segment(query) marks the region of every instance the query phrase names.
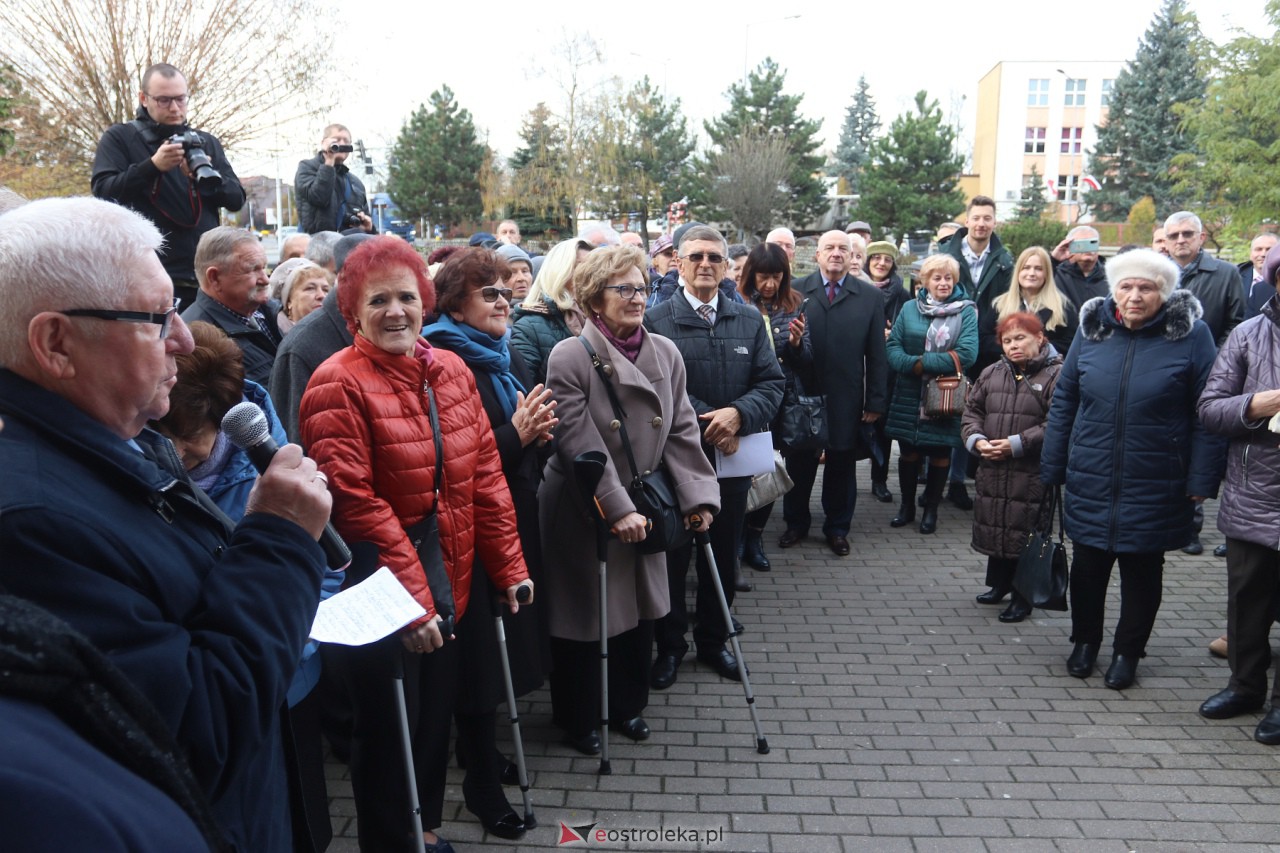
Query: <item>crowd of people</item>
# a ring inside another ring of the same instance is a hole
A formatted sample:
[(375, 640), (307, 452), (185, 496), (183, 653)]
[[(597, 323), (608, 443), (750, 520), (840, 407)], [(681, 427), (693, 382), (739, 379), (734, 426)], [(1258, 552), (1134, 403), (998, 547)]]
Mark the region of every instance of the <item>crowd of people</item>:
[[(1106, 687), (1132, 688), (1158, 617), (1166, 552), (1201, 553), (1202, 503), (1226, 483), (1218, 524), (1226, 536), (1228, 685), (1199, 709), (1212, 720), (1258, 711), (1267, 703), (1268, 635), (1280, 602), (1275, 525), (1280, 519), (1280, 246), (1262, 234), (1239, 269), (1206, 253), (1204, 224), (1189, 210), (1170, 215), (1149, 247), (1127, 247), (1104, 261), (1093, 227), (1077, 226), (1059, 244), (1010, 254), (997, 233), (994, 201), (977, 195), (910, 276), (897, 249), (863, 221), (816, 236), (814, 273), (795, 278), (796, 235), (778, 227), (756, 246), (730, 245), (716, 228), (691, 222), (649, 244), (600, 225), (531, 255), (513, 221), (425, 257), (399, 237), (376, 234), (360, 180), (345, 166), (352, 134), (332, 123), (297, 172), (304, 233), (285, 242), (273, 271), (255, 235), (217, 224), (217, 208), (236, 209), (244, 195), (215, 138), (185, 127), (186, 78), (163, 63), (146, 72), (136, 121), (106, 131), (94, 166), (93, 199), (50, 199), (21, 206), (0, 218), (0, 452), (9, 474), (0, 485), (0, 609), (47, 641), (77, 649), (81, 679), (101, 686), (78, 700), (112, 708), (117, 728), (90, 734), (76, 722), (52, 729), (31, 694), (2, 694), (15, 719), (91, 756), (82, 811), (99, 813), (109, 790), (146, 804), (158, 828), (129, 849), (324, 850), (330, 838), (320, 734), (350, 767), (361, 850), (453, 850), (441, 835), (449, 758), (465, 767), (462, 800), (490, 834), (516, 840), (528, 829), (505, 795), (516, 769), (497, 747), (497, 708), (506, 701), (495, 618), (512, 652), (515, 696), (549, 684), (554, 722), (573, 751), (601, 754), (601, 721), (626, 738), (647, 741), (649, 691), (671, 688), (688, 656), (723, 680), (745, 678), (729, 642), (744, 629), (728, 608), (753, 586), (741, 569), (773, 570), (765, 537), (776, 494), (747, 512), (753, 490), (781, 464), (794, 484), (782, 499), (781, 549), (798, 548), (810, 534), (819, 471), (822, 542), (837, 559), (850, 556), (859, 462), (870, 458), (870, 495), (893, 504), (889, 470), (897, 442), (897, 508), (884, 524), (934, 534), (943, 500), (972, 511), (972, 548), (987, 559), (982, 605), (1011, 600), (998, 619), (1017, 624), (1033, 611), (1013, 582), (1022, 547), (1060, 504), (1071, 544), (1069, 676), (1090, 678), (1104, 642), (1109, 576), (1118, 563), (1121, 590)], [(387, 565), (424, 614), (376, 644), (317, 648), (307, 637), (318, 603), (376, 566)], [(709, 548), (678, 535), (665, 550), (644, 547), (658, 532), (636, 494), (642, 479), (657, 473), (668, 483), (673, 514)], [(264, 462), (222, 420), (245, 402), (258, 409), (275, 453)], [(788, 441), (786, 429), (802, 400), (821, 400), (821, 445)], [(200, 181), (175, 136), (197, 133), (222, 181)], [(1273, 704), (1254, 732), (1261, 743), (1280, 744), (1280, 679), (1272, 679)], [(353, 546), (350, 564), (320, 544), (335, 533)], [(74, 819), (44, 830), (81, 846)], [(18, 654), (24, 639), (0, 631), (0, 655)], [(118, 746), (126, 736), (146, 750), (140, 762)], [(599, 467), (590, 487), (579, 476), (583, 459)], [(392, 683), (403, 683), (405, 732)], [(120, 838), (139, 835), (121, 814)]]

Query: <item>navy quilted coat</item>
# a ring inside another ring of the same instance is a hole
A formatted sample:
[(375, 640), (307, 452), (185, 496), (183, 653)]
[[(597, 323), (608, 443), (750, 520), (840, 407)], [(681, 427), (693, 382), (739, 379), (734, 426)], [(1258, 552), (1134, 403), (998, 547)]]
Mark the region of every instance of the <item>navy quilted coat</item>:
[(1200, 304), (1189, 291), (1176, 290), (1153, 320), (1138, 330), (1129, 330), (1116, 317), (1113, 297), (1090, 299), (1082, 308), (1080, 329), (1066, 358), (1055, 390), (1041, 461), (1042, 482), (1065, 485), (1066, 532), (1074, 542), (1118, 553), (1160, 552), (1180, 548), (1192, 538), (1192, 496), (1216, 496), (1226, 447), (1223, 440), (1206, 432), (1195, 412), (1216, 354), (1212, 333), (1202, 321)]

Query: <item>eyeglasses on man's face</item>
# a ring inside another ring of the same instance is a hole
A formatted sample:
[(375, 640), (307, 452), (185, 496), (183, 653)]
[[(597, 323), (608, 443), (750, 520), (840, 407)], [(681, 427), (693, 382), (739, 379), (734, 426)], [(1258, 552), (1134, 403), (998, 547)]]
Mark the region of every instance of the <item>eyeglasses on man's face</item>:
[(718, 265), (726, 261), (725, 256), (715, 253), (692, 252), (684, 256), (684, 259), (688, 260), (696, 264), (700, 264), (705, 260), (714, 265)]
[(155, 96), (147, 94), (147, 97), (163, 109), (168, 109), (175, 104), (182, 108), (187, 105), (189, 95), (185, 94), (174, 96)]
[(71, 317), (84, 317), (111, 321), (135, 323), (156, 324), (160, 326), (159, 339), (164, 341), (168, 337), (172, 327), (172, 321), (180, 306), (181, 299), (174, 296), (172, 307), (161, 313), (157, 313), (104, 309), (72, 309), (56, 312)]

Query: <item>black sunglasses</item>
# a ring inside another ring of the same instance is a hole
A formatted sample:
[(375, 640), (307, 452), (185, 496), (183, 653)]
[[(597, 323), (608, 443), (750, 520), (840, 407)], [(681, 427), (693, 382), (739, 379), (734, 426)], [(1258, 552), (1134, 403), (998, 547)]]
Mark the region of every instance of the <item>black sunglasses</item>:
[(488, 303), (495, 303), (500, 296), (510, 302), (514, 292), (511, 288), (501, 288), (493, 286), (485, 286), (479, 290), (482, 300)]
[(704, 259), (714, 265), (722, 264), (727, 259), (723, 255), (716, 253), (712, 253), (692, 252), (683, 257), (697, 264), (702, 263)]

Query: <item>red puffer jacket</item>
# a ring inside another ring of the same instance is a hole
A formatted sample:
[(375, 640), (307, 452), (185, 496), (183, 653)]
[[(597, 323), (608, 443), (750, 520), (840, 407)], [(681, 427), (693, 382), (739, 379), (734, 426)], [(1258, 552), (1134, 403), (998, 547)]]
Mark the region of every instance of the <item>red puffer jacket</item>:
[(420, 521), (433, 507), (435, 459), (425, 388), (429, 382), (436, 399), (445, 459), (439, 527), (444, 561), (451, 580), (458, 618), (465, 612), (477, 549), (499, 591), (526, 579), (528, 574), (516, 533), (514, 510), (493, 436), (470, 371), (458, 356), (418, 341), (413, 357), (391, 355), (356, 335), (355, 345), (333, 355), (316, 370), (301, 401), (300, 428), (307, 450), (330, 481), (335, 529), (348, 541), (369, 541), (378, 545), (381, 564), (387, 565), (431, 616), (436, 612), (422, 567), (404, 528)]

